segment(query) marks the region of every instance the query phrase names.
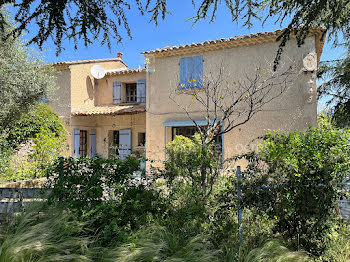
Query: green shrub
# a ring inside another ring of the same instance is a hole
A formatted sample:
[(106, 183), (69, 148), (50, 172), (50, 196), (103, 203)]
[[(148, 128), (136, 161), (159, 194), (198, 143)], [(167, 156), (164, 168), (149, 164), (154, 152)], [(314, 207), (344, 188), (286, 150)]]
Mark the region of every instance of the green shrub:
[(200, 138), (199, 134), (195, 134), (192, 138), (193, 139), (182, 136), (178, 136), (173, 141), (168, 144), (166, 149), (167, 155), (167, 160), (165, 164), (165, 170), (164, 175), (172, 193), (177, 194), (177, 197), (188, 198), (193, 198), (199, 201), (206, 200), (211, 195), (213, 187), (216, 182), (218, 177), (221, 172), (222, 165), (218, 155), (214, 150), (212, 145), (203, 145)]
[(339, 220), (333, 228), (333, 231), (331, 235), (331, 243), (326, 251), (324, 255), (317, 259), (315, 260), (318, 261), (330, 261), (345, 262), (350, 261), (350, 223), (347, 221), (343, 220)]
[(115, 159), (89, 158), (60, 158), (48, 172), (48, 178), (51, 179), (51, 185), (53, 192), (50, 201), (54, 203), (58, 202), (64, 205), (75, 213), (82, 221), (86, 221), (91, 229), (95, 232), (99, 242), (109, 246), (121, 242), (126, 241), (130, 234), (156, 217), (164, 212), (165, 208), (157, 191), (152, 188), (152, 181), (142, 173), (141, 177), (133, 175), (134, 172), (139, 170), (139, 160), (129, 157), (124, 160)]
[(12, 147), (16, 147), (19, 145), (37, 137), (36, 135), (44, 132), (52, 134), (57, 137), (65, 136), (65, 129), (58, 115), (54, 112), (52, 108), (45, 103), (37, 103), (33, 109), (27, 113), (22, 116), (21, 119), (11, 126), (11, 128), (8, 133), (7, 140)]
[(23, 115), (21, 119), (11, 126), (10, 130), (0, 130), (0, 162), (2, 171), (1, 181), (16, 181), (24, 179), (30, 179), (45, 175), (45, 169), (59, 156), (64, 144), (66, 137), (66, 131), (57, 114), (49, 106), (44, 103), (37, 103), (31, 112)]
[(260, 152), (246, 155), (249, 161), (249, 165), (243, 173), (244, 186), (243, 195), (247, 207), (255, 207), (268, 214), (271, 219), (276, 218), (275, 232), (281, 233), (286, 239), (290, 240), (295, 248), (304, 249), (316, 256), (320, 256), (325, 251), (331, 240), (330, 235), (336, 215), (337, 199), (342, 188), (340, 184), (348, 173), (350, 165), (350, 132), (335, 129), (328, 122), (324, 122), (317, 128), (310, 128), (305, 131), (301, 131), (285, 134), (274, 132), (267, 133), (260, 148)]

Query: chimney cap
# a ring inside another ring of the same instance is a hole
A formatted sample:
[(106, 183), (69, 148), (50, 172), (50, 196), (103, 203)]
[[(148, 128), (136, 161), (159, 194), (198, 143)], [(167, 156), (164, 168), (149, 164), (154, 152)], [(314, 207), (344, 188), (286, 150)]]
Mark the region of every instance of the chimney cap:
[(121, 52), (117, 52), (117, 58), (122, 60), (123, 53)]

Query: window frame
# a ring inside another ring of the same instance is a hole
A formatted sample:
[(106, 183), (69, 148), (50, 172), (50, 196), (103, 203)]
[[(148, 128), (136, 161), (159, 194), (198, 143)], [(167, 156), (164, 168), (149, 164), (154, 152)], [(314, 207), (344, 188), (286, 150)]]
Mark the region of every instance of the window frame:
[(137, 83), (125, 83), (125, 103), (137, 103)]
[[(88, 153), (88, 131), (86, 130), (80, 130), (80, 134), (79, 149), (79, 157), (87, 157)], [(85, 142), (84, 140), (85, 138)]]
[[(146, 145), (146, 132), (138, 132), (138, 141), (137, 146), (141, 147), (145, 147)], [(141, 139), (143, 142), (142, 144), (140, 141)], [(142, 135), (143, 137), (143, 138), (141, 137)]]

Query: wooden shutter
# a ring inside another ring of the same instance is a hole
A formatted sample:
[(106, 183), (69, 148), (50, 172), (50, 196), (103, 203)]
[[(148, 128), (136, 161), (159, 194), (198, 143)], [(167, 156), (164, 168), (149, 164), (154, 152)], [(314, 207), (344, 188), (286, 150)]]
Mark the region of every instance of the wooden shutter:
[(119, 130), (119, 155), (120, 159), (125, 159), (126, 157), (126, 156), (130, 155), (131, 151), (131, 129), (121, 129), (123, 130)]
[(191, 82), (191, 88), (200, 88), (202, 87), (203, 71), (203, 57), (201, 56), (195, 56), (197, 57), (192, 57), (191, 66), (192, 66), (191, 80), (193, 79), (197, 81), (194, 82)]
[(117, 104), (121, 103), (121, 82), (113, 82), (113, 104)]
[(203, 57), (201, 56), (194, 56), (196, 57), (191, 57), (181, 58), (180, 61), (180, 89), (196, 88), (200, 88), (202, 86), (203, 72)]
[(189, 77), (188, 74), (189, 70), (188, 69), (189, 62), (189, 58), (181, 58), (180, 61), (180, 89), (186, 89), (188, 86)]
[(91, 158), (96, 156), (96, 130), (90, 130), (90, 156)]
[(72, 156), (78, 158), (79, 158), (79, 154), (80, 140), (80, 130), (78, 129), (73, 129), (73, 152)]
[(142, 103), (146, 102), (146, 81), (145, 79), (141, 79), (137, 81), (137, 102)]

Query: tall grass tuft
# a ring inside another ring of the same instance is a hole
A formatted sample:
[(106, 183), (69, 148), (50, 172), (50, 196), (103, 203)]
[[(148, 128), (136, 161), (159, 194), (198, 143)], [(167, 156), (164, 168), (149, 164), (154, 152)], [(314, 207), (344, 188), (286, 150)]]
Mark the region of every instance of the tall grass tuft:
[(289, 250), (288, 248), (284, 246), (277, 240), (271, 240), (266, 242), (262, 247), (254, 249), (245, 257), (244, 262), (311, 262), (310, 257), (305, 253), (307, 252), (299, 251), (294, 252)]
[(117, 248), (109, 254), (109, 259), (106, 258), (102, 261), (119, 262), (135, 262), (139, 261), (146, 262), (204, 262), (202, 261), (211, 262), (217, 262), (218, 260), (219, 251), (211, 249), (211, 244), (207, 241), (206, 237), (198, 235), (198, 236), (188, 238), (184, 233), (178, 232), (172, 232), (164, 227), (158, 226), (153, 226), (146, 230), (142, 230), (138, 233), (134, 242)]
[(2, 226), (0, 238), (0, 262), (29, 262), (74, 261), (79, 262), (84, 261), (92, 261), (87, 254), (87, 246), (89, 242), (88, 238), (82, 235), (82, 224), (77, 222), (72, 214), (57, 207), (49, 207), (45, 204), (41, 203), (33, 206), (26, 210), (23, 214), (13, 218), (9, 224)]

